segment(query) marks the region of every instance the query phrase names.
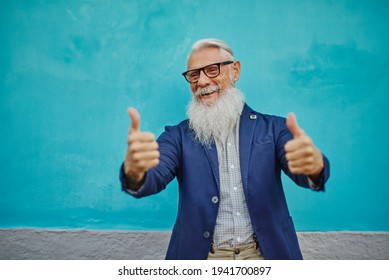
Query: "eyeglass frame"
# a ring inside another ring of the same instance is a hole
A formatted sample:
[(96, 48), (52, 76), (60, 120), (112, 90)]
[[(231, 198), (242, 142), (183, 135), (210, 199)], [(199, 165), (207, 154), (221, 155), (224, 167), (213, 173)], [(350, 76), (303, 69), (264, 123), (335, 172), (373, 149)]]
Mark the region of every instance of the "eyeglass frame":
[[(201, 71), (209, 78), (214, 78), (220, 75), (220, 66), (223, 65), (228, 65), (234, 63), (234, 61), (228, 60), (230, 61), (226, 61), (217, 63), (213, 63), (205, 66), (201, 68), (193, 69), (183, 72), (182, 74), (187, 82), (192, 83), (197, 83), (200, 78)], [(218, 66), (218, 74), (214, 76), (210, 76), (203, 70), (206, 68), (210, 66), (214, 66), (214, 65)], [(190, 82), (187, 77), (187, 74), (193, 71), (198, 71), (199, 75), (197, 80), (195, 81)]]

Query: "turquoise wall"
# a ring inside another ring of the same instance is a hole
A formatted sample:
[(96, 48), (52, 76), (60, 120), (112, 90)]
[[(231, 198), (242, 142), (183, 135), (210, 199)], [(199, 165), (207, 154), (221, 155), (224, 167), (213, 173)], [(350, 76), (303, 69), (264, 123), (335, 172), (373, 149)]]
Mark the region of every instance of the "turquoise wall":
[(137, 107), (142, 117), (142, 129), (160, 134), (166, 124), (175, 124), (185, 118), (185, 108), (190, 96), (188, 85), (180, 74), (185, 69), (187, 53), (195, 40), (205, 37), (219, 37), (231, 45), (242, 64), (241, 79), (238, 84), (251, 107), (263, 112), (285, 116), (290, 111), (295, 112), (301, 125), (331, 160), (332, 174), (325, 193), (317, 193), (297, 187), (285, 177), (285, 187), (290, 208), (298, 230), (320, 231), (339, 230), (389, 231), (389, 184), (386, 177), (389, 139), (387, 110), (389, 82), (389, 1), (264, 1), (249, 0), (231, 1), (222, 0), (192, 1), (22, 1), (8, 0), (0, 3), (0, 227), (34, 227), (108, 229), (171, 229), (175, 218), (177, 203), (177, 186), (175, 182), (157, 196), (136, 200), (120, 191), (118, 169), (124, 157), (129, 120), (126, 111), (127, 106)]

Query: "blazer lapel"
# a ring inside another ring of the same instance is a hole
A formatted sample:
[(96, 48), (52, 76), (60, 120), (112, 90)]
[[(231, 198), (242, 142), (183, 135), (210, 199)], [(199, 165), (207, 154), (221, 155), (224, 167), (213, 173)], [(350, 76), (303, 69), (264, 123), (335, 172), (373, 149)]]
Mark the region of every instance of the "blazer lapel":
[(240, 123), (239, 134), (239, 144), (240, 162), (242, 181), (243, 187), (246, 192), (247, 186), (249, 166), (249, 160), (255, 127), (257, 122), (257, 116), (253, 110), (246, 104), (245, 105), (241, 117)]
[(213, 143), (210, 148), (203, 146), (203, 147), (210, 163), (211, 164), (212, 172), (218, 188), (220, 190), (219, 168), (217, 151), (215, 143)]
[[(241, 170), (242, 182), (244, 190), (246, 190), (247, 186), (249, 164), (249, 160), (251, 149), (251, 145), (257, 120), (257, 116), (253, 110), (245, 103), (242, 113), (240, 121), (239, 134), (239, 143), (240, 165)], [(204, 146), (203, 147), (211, 165), (213, 175), (216, 182), (219, 190), (220, 190), (220, 186), (219, 167), (217, 151), (215, 143), (214, 143), (208, 148)]]

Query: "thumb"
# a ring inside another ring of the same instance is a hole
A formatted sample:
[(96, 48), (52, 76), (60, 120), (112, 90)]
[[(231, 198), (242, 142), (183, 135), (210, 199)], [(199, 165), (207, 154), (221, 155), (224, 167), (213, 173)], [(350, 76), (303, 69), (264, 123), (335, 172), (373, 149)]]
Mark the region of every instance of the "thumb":
[(131, 122), (130, 133), (135, 132), (140, 132), (140, 116), (136, 109), (134, 108), (128, 108), (127, 112), (128, 112), (129, 117), (131, 118)]
[(295, 114), (293, 113), (289, 113), (286, 120), (286, 124), (288, 128), (292, 134), (294, 138), (298, 138), (300, 136), (304, 134), (304, 132), (298, 125)]

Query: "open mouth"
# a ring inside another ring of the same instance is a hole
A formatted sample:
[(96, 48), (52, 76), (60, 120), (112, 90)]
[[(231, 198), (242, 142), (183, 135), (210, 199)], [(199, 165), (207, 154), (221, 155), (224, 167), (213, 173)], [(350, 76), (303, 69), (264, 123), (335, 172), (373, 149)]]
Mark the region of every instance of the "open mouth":
[(210, 96), (216, 92), (219, 92), (221, 90), (219, 86), (213, 85), (212, 86), (208, 86), (203, 88), (198, 88), (194, 94), (195, 96), (200, 97), (206, 97)]
[(213, 90), (213, 91), (202, 93), (201, 96), (207, 96), (211, 95), (219, 90)]

